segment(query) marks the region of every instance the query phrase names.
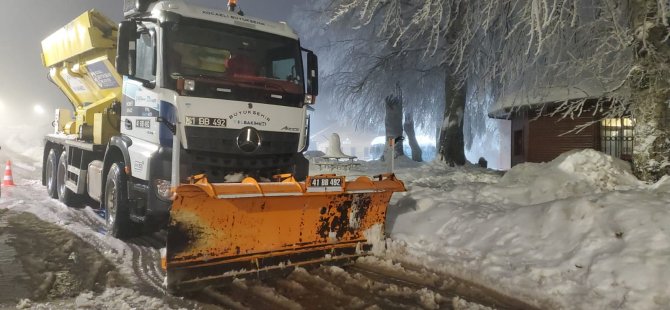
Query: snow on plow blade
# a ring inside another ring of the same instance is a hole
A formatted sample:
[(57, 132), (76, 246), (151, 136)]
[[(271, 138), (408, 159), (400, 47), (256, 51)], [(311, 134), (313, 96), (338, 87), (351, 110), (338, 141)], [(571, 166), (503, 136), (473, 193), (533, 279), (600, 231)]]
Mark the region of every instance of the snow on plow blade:
[(167, 271), (168, 290), (175, 292), (193, 290), (209, 285), (220, 285), (233, 278), (249, 276), (261, 276), (274, 271), (290, 271), (293, 267), (317, 264), (340, 263), (370, 252), (372, 245), (366, 238), (382, 238), (388, 204), (393, 192), (405, 191), (404, 184), (392, 175), (379, 176), (374, 181), (366, 177), (360, 177), (354, 181), (346, 182), (343, 176), (321, 175), (308, 178), (306, 182), (296, 182), (290, 179), (283, 182), (259, 183), (250, 178), (235, 184), (210, 184), (206, 180), (178, 187), (171, 211), (171, 219), (168, 227), (167, 246), (164, 264)]

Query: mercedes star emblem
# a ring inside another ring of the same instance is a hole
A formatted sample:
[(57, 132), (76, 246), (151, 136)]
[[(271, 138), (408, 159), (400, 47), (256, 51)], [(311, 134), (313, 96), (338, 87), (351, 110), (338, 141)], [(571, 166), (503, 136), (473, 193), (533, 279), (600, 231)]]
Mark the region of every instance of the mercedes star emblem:
[(256, 151), (261, 145), (261, 140), (259, 132), (255, 128), (251, 127), (244, 127), (240, 132), (237, 138), (237, 144), (239, 149), (247, 153), (251, 153)]

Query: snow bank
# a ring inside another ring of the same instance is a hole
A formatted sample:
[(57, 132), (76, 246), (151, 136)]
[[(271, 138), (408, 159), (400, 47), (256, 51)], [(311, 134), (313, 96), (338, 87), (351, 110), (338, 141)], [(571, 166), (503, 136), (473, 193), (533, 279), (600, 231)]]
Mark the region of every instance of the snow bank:
[(654, 191), (658, 192), (659, 193), (666, 193), (670, 192), (670, 176), (663, 176), (657, 183), (652, 185), (650, 188)]
[(389, 212), (391, 233), (390, 257), (415, 263), (446, 272), (495, 288), (512, 296), (521, 296), (543, 308), (590, 309), (665, 309), (670, 303), (670, 259), (670, 234), (667, 224), (670, 220), (670, 178), (665, 178), (655, 185), (647, 186), (635, 179), (626, 163), (592, 150), (565, 153), (551, 163), (519, 165), (502, 177), (471, 167), (454, 169), (434, 164), (400, 173), (407, 176), (408, 193), (398, 199)]
[(633, 176), (629, 163), (594, 150), (589, 149), (585, 150), (577, 150), (565, 153), (548, 163), (526, 163), (515, 166), (507, 172), (497, 185), (503, 190), (511, 188), (517, 189), (514, 194), (508, 192), (510, 198), (514, 198), (516, 203), (527, 204), (533, 204), (571, 197), (616, 190), (624, 190), (638, 187), (643, 184)]
[[(310, 174), (313, 175), (323, 173), (336, 173), (342, 175), (346, 175), (350, 177), (353, 177), (361, 175), (375, 175), (387, 173), (391, 172), (391, 161), (381, 161), (377, 160), (369, 161), (354, 161), (359, 164), (359, 166), (343, 169), (339, 168), (335, 169), (328, 167), (320, 167), (314, 163), (319, 159), (313, 158), (310, 165)], [(395, 159), (394, 162), (395, 171), (402, 169), (416, 168), (421, 166), (423, 164), (414, 161), (408, 157), (403, 155)]]

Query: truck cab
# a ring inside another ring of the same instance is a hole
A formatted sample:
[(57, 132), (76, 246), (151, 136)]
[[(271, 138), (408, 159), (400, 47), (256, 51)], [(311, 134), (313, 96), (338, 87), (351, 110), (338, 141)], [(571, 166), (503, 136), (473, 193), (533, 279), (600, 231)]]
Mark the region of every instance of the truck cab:
[[(312, 52), (302, 49), (297, 35), (285, 23), (276, 23), (239, 15), (235, 12), (190, 6), (182, 1), (138, 1), (126, 10), (126, 20), (120, 24), (116, 70), (123, 76), (121, 111), (121, 135), (130, 139), (127, 148), (129, 162), (125, 163), (134, 182), (134, 188), (140, 189), (136, 196), (158, 197), (155, 201), (147, 200), (149, 212), (153, 204), (160, 205), (169, 200), (171, 184), (187, 183), (187, 177), (203, 174), (212, 182), (239, 182), (242, 176), (251, 176), (257, 179), (271, 180), (274, 175), (290, 173), (303, 180), (308, 174), (308, 163), (301, 153), (308, 148), (308, 127), (307, 106), (313, 102), (316, 95), (316, 57)], [(307, 55), (308, 67), (315, 74), (305, 79), (303, 53)], [(167, 215), (162, 212), (158, 218), (164, 219)]]
[[(138, 1), (142, 4), (129, 9), (119, 31), (119, 50), (117, 58), (117, 69), (124, 78), (121, 117), (121, 133), (140, 142), (131, 146), (133, 176), (146, 176), (150, 166), (148, 154), (173, 147), (175, 134), (181, 145), (180, 173), (183, 177), (205, 172), (211, 181), (220, 182), (232, 174), (243, 173), (259, 178), (270, 178), (275, 174), (290, 172), (299, 176), (307, 174), (295, 167), (301, 163), (301, 151), (307, 147), (307, 108), (316, 94), (316, 76), (309, 78), (306, 85), (301, 47), (297, 35), (286, 25), (238, 15), (234, 13), (190, 6), (181, 1)], [(311, 61), (312, 71), (316, 72), (316, 56), (307, 50), (307, 59)]]

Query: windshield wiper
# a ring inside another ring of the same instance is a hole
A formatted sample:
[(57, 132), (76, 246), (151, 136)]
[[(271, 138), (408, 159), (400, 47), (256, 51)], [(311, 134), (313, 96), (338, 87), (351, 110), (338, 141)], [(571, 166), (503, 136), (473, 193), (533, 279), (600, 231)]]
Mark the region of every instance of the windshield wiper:
[(177, 72), (174, 72), (170, 74), (171, 78), (175, 79), (184, 78), (199, 78), (206, 79), (210, 78), (215, 79), (228, 79), (226, 74), (185, 74)]
[(273, 86), (280, 89), (282, 92), (287, 93), (287, 91), (281, 84), (269, 81), (265, 81), (264, 87), (265, 85), (267, 89), (268, 84), (269, 86)]

